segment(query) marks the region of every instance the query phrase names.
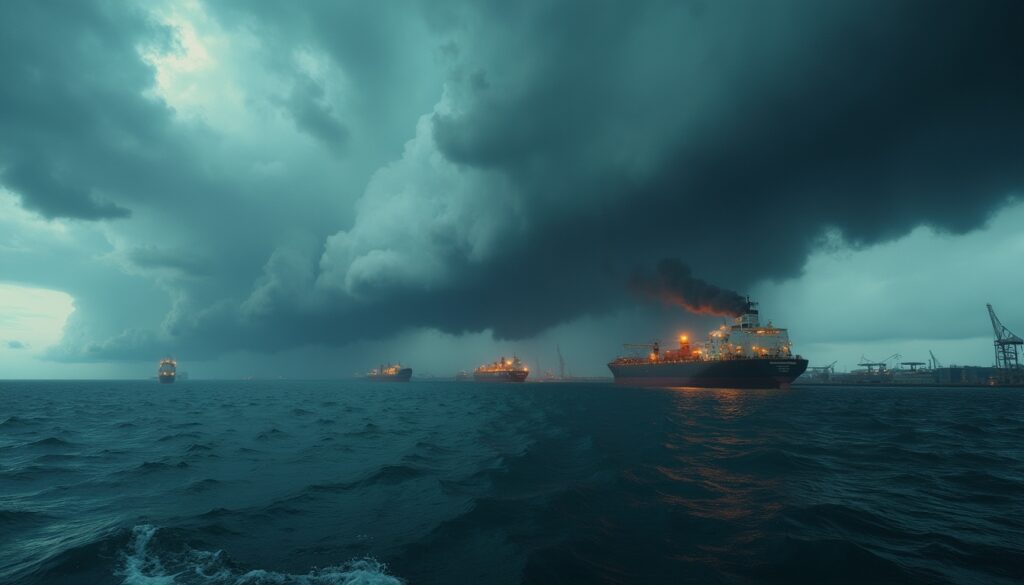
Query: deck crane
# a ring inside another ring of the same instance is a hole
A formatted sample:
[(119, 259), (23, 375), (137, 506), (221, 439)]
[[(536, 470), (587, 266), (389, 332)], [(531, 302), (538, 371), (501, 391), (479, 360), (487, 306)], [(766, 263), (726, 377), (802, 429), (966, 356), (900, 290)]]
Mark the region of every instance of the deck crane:
[(651, 361), (657, 361), (660, 353), (660, 346), (658, 340), (650, 343), (629, 343), (623, 344), (623, 347), (629, 349), (644, 349), (650, 352)]
[(1019, 356), (1020, 351), (1019, 346), (1024, 345), (1024, 340), (1007, 329), (997, 317), (991, 304), (986, 304), (988, 310), (995, 336), (994, 342), (995, 360), (996, 369), (1016, 371), (1020, 369)]

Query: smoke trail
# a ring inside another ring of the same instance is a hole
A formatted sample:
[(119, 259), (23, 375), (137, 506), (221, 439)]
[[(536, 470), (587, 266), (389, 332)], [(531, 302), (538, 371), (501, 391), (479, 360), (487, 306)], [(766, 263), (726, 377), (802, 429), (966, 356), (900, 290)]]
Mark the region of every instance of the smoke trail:
[(746, 308), (746, 298), (733, 291), (722, 288), (694, 277), (690, 268), (678, 259), (666, 258), (658, 263), (653, 274), (646, 273), (636, 275), (632, 280), (632, 287), (639, 292), (660, 299), (664, 302), (680, 306), (693, 313), (726, 316), (737, 316), (742, 314)]

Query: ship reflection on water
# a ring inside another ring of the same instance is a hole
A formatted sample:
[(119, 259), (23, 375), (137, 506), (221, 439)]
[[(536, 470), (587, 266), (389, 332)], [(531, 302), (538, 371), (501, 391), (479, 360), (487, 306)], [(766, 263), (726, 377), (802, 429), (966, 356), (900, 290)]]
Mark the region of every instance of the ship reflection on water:
[[(628, 498), (629, 516), (660, 534), (662, 556), (647, 557), (653, 575), (663, 578), (673, 576), (684, 582), (721, 582), (721, 575), (748, 578), (745, 574), (757, 555), (774, 542), (771, 528), (792, 499), (785, 459), (777, 454), (778, 433), (759, 423), (765, 412), (777, 410), (779, 403), (787, 400), (791, 393), (774, 390), (675, 388), (636, 392), (650, 410), (633, 413), (639, 420), (648, 416), (647, 431), (639, 431), (630, 443), (643, 444), (653, 440), (656, 446), (634, 455), (620, 475)], [(613, 529), (627, 532), (636, 527), (618, 517)]]
[(672, 412), (672, 416), (687, 417), (705, 416), (709, 413), (705, 410), (710, 407), (717, 418), (724, 420), (731, 420), (744, 417), (752, 413), (757, 406), (764, 401), (785, 391), (778, 389), (745, 389), (715, 388), (674, 387), (665, 389), (678, 395), (675, 400), (677, 409)]
[[(767, 464), (771, 465), (771, 447), (778, 439), (775, 433), (752, 426), (737, 434), (735, 426), (779, 391), (765, 390), (760, 391), (727, 389), (675, 388), (674, 408), (666, 416), (671, 426), (663, 446), (672, 453), (672, 464), (656, 467), (664, 478), (682, 485), (682, 493), (663, 494), (662, 499), (665, 503), (683, 508), (687, 513), (697, 517), (732, 522), (754, 519), (753, 525), (783, 508), (780, 494), (783, 488), (781, 475), (761, 473), (759, 469), (746, 470), (746, 464), (768, 458)], [(754, 538), (759, 535), (756, 530), (747, 537)]]

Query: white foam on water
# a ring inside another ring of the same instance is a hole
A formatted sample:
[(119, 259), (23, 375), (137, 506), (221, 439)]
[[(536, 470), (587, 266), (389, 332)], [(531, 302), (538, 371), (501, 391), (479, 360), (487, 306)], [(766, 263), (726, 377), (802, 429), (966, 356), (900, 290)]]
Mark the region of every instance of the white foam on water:
[(252, 570), (241, 572), (227, 564), (221, 551), (205, 551), (189, 549), (182, 553), (168, 553), (161, 555), (152, 545), (152, 541), (159, 528), (151, 525), (139, 525), (132, 530), (132, 538), (123, 557), (123, 562), (118, 575), (123, 577), (122, 585), (403, 585), (403, 581), (386, 573), (386, 566), (372, 558), (356, 559), (336, 566), (314, 569), (306, 574), (291, 574), (262, 570)]
[(127, 585), (169, 585), (175, 583), (175, 575), (167, 575), (159, 558), (154, 555), (149, 554), (149, 544), (157, 529), (149, 524), (133, 527), (133, 537), (129, 546), (130, 550), (124, 556), (124, 564), (120, 573), (125, 577), (123, 583)]

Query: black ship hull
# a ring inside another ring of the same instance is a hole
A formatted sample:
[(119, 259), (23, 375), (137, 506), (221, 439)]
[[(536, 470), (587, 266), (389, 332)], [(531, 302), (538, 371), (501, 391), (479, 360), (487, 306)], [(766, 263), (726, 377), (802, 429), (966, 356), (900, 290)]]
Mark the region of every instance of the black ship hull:
[(396, 374), (373, 374), (368, 376), (368, 379), (375, 381), (392, 382), (406, 382), (410, 381), (412, 374), (412, 368), (404, 368), (399, 370)]
[(786, 388), (807, 369), (808, 360), (797, 358), (751, 358), (714, 361), (643, 362), (613, 362), (608, 364), (617, 384), (633, 386), (727, 388), (757, 389), (762, 388)]
[(481, 382), (524, 382), (528, 375), (529, 371), (514, 370), (516, 371), (475, 372), (474, 373), (474, 380)]
[(175, 376), (171, 375), (158, 375), (158, 379), (161, 384), (169, 384), (175, 382)]

